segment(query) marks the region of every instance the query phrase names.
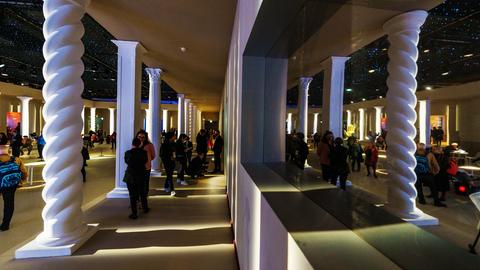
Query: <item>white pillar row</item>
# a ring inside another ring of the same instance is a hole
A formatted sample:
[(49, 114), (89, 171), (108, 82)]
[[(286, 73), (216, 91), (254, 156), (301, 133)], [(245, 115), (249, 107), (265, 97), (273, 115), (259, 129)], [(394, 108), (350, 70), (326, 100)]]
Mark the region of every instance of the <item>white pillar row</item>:
[(177, 136), (185, 132), (185, 99), (184, 94), (179, 94), (177, 95), (178, 99), (177, 118)]
[(189, 121), (188, 128), (188, 136), (191, 137), (193, 133), (193, 105), (190, 101), (188, 111), (188, 123)]
[(95, 131), (96, 131), (96, 109), (95, 107), (91, 107), (90, 110), (90, 130)]
[(168, 132), (168, 110), (164, 109), (162, 111), (162, 130), (166, 132)]
[(123, 181), (124, 173), (126, 169), (126, 165), (124, 161), (124, 153), (131, 148), (131, 144), (136, 132), (141, 129), (142, 125), (141, 108), (141, 64), (142, 55), (147, 51), (139, 42), (133, 41), (111, 40), (118, 47), (117, 74), (117, 120), (116, 128), (117, 136), (116, 159), (115, 188), (107, 194), (107, 198), (128, 198), (128, 192), (126, 185)]
[(29, 136), (30, 132), (29, 127), (30, 123), (29, 114), (29, 103), (32, 98), (33, 97), (21, 96), (17, 96), (18, 100), (19, 98), (21, 102), (21, 132), (22, 136)]
[(375, 133), (377, 134), (381, 134), (381, 119), (383, 106), (375, 106)]
[(364, 108), (360, 108), (359, 110), (358, 108), (359, 114), (359, 140), (361, 141), (365, 139), (365, 110)]
[(189, 116), (190, 101), (192, 100), (188, 99), (184, 99), (184, 112), (183, 114), (185, 126), (184, 127), (184, 133), (188, 135), (189, 131)]
[(304, 138), (306, 142), (307, 141), (307, 137), (308, 131), (307, 132), (308, 124), (308, 96), (309, 86), (313, 78), (309, 77), (301, 77), (299, 81), (299, 85), (298, 88), (299, 92), (298, 101), (298, 109), (299, 123), (297, 131), (302, 133), (306, 136)]
[(350, 110), (346, 110), (347, 114), (347, 129), (352, 123), (352, 111)]
[(292, 113), (288, 113), (287, 116), (287, 133), (290, 134), (292, 133)]
[(81, 19), (85, 13), (87, 1), (83, 0), (72, 1), (66, 0), (45, 0), (43, 7), (45, 19), (43, 30), (45, 41), (43, 48), (45, 62), (43, 68), (43, 74), (45, 81), (42, 92), (44, 98), (46, 102), (44, 111), (46, 122), (43, 134), (47, 143), (43, 151), (43, 155), (46, 163), (42, 174), (45, 184), (42, 194), (45, 204), (42, 212), (43, 224), (43, 230), (34, 240), (17, 250), (15, 254), (15, 258), (49, 257), (70, 255), (94, 233), (95, 229), (89, 229), (83, 220), (82, 203), (82, 184), (80, 171), (82, 164), (82, 158), (80, 154), (82, 141), (79, 135), (82, 125), (81, 114), (83, 102), (81, 96), (83, 89), (82, 75), (84, 68), (81, 58), (84, 51), (83, 45), (81, 40), (84, 30)]
[(314, 134), (318, 132), (318, 119), (319, 113), (314, 113), (314, 117), (313, 126), (312, 134)]
[(387, 150), (389, 179), (387, 195), (388, 207), (400, 217), (417, 224), (438, 224), (438, 220), (425, 214), (416, 207), (415, 201), (417, 194), (415, 187), (416, 177), (414, 170), (416, 163), (414, 155), (416, 148), (414, 140), (416, 136), (416, 129), (414, 125), (416, 118), (415, 106), (417, 102), (415, 94), (417, 87), (416, 77), (417, 73), (418, 44), (420, 29), (429, 14), (425, 11), (418, 10), (404, 13), (394, 17), (385, 23), (383, 27), (388, 36), (390, 47), (388, 53), (389, 57), (387, 87), (388, 85), (386, 112), (388, 116), (388, 134), (387, 139), (390, 143)]
[(115, 130), (115, 108), (109, 108), (109, 134), (107, 135), (111, 135)]
[(419, 122), (419, 142), (428, 145), (430, 144), (430, 132), (431, 134), (430, 125), (430, 100), (428, 99), (426, 100), (421, 100), (418, 102), (419, 108), (419, 117), (417, 118)]
[(335, 137), (343, 137), (343, 107), (344, 85), (344, 78), (345, 62), (351, 58), (349, 57), (338, 57), (334, 56), (329, 58), (323, 62), (324, 70), (323, 94), (322, 111), (322, 131), (323, 133), (328, 130), (332, 131)]
[[(161, 144), (161, 112), (161, 81), (160, 79), (162, 71), (160, 68), (147, 68), (145, 69), (149, 76), (149, 105), (148, 120), (150, 131), (148, 131), (149, 137), (158, 154)], [(152, 160), (152, 171), (159, 171), (161, 168), (160, 162), (160, 158), (156, 158)]]

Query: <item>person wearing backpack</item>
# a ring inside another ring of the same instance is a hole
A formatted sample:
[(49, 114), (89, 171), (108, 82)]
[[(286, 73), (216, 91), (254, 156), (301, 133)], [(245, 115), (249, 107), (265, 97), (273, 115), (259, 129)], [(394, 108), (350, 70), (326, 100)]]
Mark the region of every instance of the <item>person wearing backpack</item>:
[(21, 159), (13, 156), (10, 156), (8, 152), (9, 149), (7, 135), (6, 137), (5, 133), (0, 133), (0, 191), (2, 195), (4, 203), (4, 212), (2, 224), (0, 226), (0, 231), (5, 231), (9, 229), (10, 223), (13, 215), (14, 209), (14, 200), (15, 192), (17, 188), (21, 181), (26, 180), (28, 175), (23, 162)]
[(415, 185), (417, 192), (420, 205), (426, 203), (423, 192), (423, 185), (429, 186), (432, 196), (434, 200), (434, 205), (438, 207), (446, 207), (446, 205), (440, 201), (438, 197), (438, 193), (434, 178), (439, 172), (440, 168), (434, 156), (431, 152), (427, 152), (425, 144), (419, 143), (417, 146), (417, 150), (415, 153), (415, 157), (417, 164), (414, 170), (416, 174), (417, 178)]

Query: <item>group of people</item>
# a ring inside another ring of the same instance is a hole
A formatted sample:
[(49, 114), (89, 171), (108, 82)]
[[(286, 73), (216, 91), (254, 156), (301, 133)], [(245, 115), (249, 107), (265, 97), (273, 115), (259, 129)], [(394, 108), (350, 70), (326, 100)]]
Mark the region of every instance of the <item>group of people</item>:
[(441, 142), (443, 141), (444, 137), (444, 132), (441, 126), (437, 126), (439, 127), (433, 127), (430, 135), (434, 145), (439, 146), (441, 146)]
[[(202, 129), (198, 134), (196, 140), (197, 145), (196, 149), (197, 155), (192, 159), (193, 149), (193, 144), (188, 136), (182, 133), (178, 135), (173, 131), (163, 133), (159, 156), (162, 162), (166, 175), (166, 179), (164, 185), (164, 191), (172, 196), (176, 195), (173, 179), (175, 168), (177, 168), (177, 183), (184, 186), (189, 185), (185, 178), (185, 174), (189, 174), (193, 178), (199, 177), (203, 176), (206, 169), (208, 147), (206, 131)], [(148, 200), (149, 184), (152, 165), (152, 160), (156, 159), (155, 146), (149, 141), (147, 132), (141, 130), (136, 135), (132, 142), (132, 148), (125, 153), (124, 158), (127, 167), (123, 181), (126, 182), (130, 198), (131, 213), (129, 218), (134, 219), (138, 218), (137, 202), (140, 201), (144, 213), (149, 213)], [(214, 152), (215, 170), (211, 173), (216, 173), (221, 171), (221, 153), (223, 150), (223, 139), (220, 135), (220, 133), (217, 129), (214, 133), (214, 143), (212, 149)]]
[(11, 128), (7, 126), (7, 132), (2, 134), (5, 134), (7, 138), (7, 141), (12, 149), (12, 156), (19, 157), (25, 154), (24, 151), (26, 150), (28, 155), (30, 155), (33, 149), (33, 140), (35, 140), (37, 145), (38, 154), (39, 154), (38, 158), (43, 160), (43, 149), (46, 143), (41, 132), (39, 135), (35, 132), (31, 134), (27, 135), (21, 135), (21, 123), (19, 122), (15, 128)]

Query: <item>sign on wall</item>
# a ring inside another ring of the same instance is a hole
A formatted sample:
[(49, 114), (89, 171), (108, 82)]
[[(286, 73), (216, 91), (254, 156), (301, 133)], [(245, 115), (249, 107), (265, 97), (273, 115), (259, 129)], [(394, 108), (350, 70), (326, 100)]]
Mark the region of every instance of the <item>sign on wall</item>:
[(18, 126), (16, 125), (21, 122), (21, 113), (17, 112), (7, 112), (6, 115), (6, 124), (8, 128), (13, 129)]

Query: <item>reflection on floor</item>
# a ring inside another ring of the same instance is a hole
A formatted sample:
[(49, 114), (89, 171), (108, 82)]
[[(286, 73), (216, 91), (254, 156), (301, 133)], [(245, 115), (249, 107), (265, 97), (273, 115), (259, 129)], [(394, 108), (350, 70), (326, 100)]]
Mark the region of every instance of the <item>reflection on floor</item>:
[[(113, 188), (113, 177), (114, 159), (95, 159), (89, 162), (88, 170), (89, 176), (86, 185), (84, 206), (89, 208), (86, 216), (88, 223), (100, 223), (101, 229), (83, 246), (73, 256), (67, 257), (18, 260), (12, 260), (15, 248), (26, 242), (38, 233), (41, 229), (40, 213), (42, 206), (39, 189), (32, 191), (19, 191), (17, 199), (18, 210), (15, 215), (11, 230), (0, 234), (1, 247), (5, 252), (0, 257), (0, 270), (23, 269), (137, 269), (237, 269), (237, 265), (223, 175), (208, 175), (200, 180), (190, 181), (191, 186), (179, 187), (175, 198), (163, 193), (164, 177), (151, 178), (150, 205), (151, 211), (147, 214), (140, 213), (138, 220), (127, 219), (130, 212), (127, 199), (114, 199), (104, 200), (99, 203), (96, 193), (100, 192), (102, 196)], [(9, 239), (9, 245), (4, 245), (4, 239)], [(14, 236), (21, 236), (19, 240)]]
[[(457, 195), (452, 190), (448, 193), (446, 203), (449, 207), (445, 208), (435, 207), (432, 199), (426, 198), (428, 204), (424, 205), (416, 205), (423, 211), (439, 219), (441, 225), (435, 226), (425, 226), (424, 229), (467, 250), (467, 245), (473, 241), (478, 231), (476, 227), (480, 218), (480, 214), (468, 197)], [(354, 187), (362, 189), (371, 193), (373, 199), (380, 204), (386, 203), (387, 186), (388, 176), (385, 169), (385, 158), (379, 158), (379, 171), (377, 179), (366, 176), (366, 170), (363, 164), (360, 172), (354, 172), (350, 174), (348, 179), (353, 183)], [(308, 162), (314, 168), (320, 168), (318, 157), (315, 152), (311, 152)], [(429, 194), (429, 190), (425, 189), (425, 194)]]

